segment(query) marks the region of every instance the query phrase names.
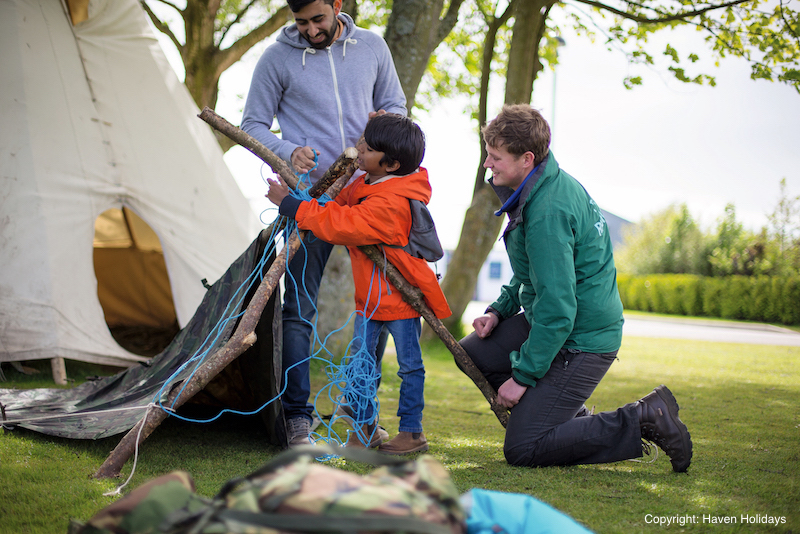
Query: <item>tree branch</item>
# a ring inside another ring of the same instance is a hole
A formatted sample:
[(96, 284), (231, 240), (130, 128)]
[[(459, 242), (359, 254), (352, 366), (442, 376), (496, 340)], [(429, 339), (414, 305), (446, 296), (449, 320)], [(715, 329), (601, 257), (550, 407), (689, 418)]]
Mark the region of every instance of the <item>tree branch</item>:
[(458, 16), (460, 8), (464, 0), (452, 0), (444, 17), (440, 21), (437, 31), (437, 42), (442, 42), (452, 31), (455, 25), (458, 21)]
[(219, 76), (228, 68), (239, 60), (248, 51), (256, 44), (274, 33), (278, 30), (290, 19), (291, 12), (287, 4), (285, 5), (260, 26), (239, 39), (228, 48), (220, 51), (217, 57), (216, 71)]
[[(707, 13), (707, 12), (734, 6), (751, 1), (752, 0), (737, 0), (696, 10), (667, 15), (657, 18), (651, 18), (644, 16), (633, 14), (594, 0), (575, 0), (579, 3), (582, 3), (599, 9), (608, 11), (626, 19), (634, 21), (641, 24), (656, 24), (665, 23), (683, 20)], [(628, 2), (632, 5), (637, 5), (643, 8), (648, 7)]]
[(392, 264), (385, 259), (384, 255), (376, 245), (366, 245), (357, 247), (384, 272), (389, 280), (400, 292), (404, 300), (425, 319), (426, 323), (432, 328), (452, 354), (457, 365), (474, 383), (483, 394), (502, 426), (506, 428), (508, 419), (508, 410), (496, 403), (497, 393), (477, 367), (465, 350), (426, 304), (421, 290), (410, 284)]
[[(160, 32), (165, 34), (176, 47), (179, 51), (183, 50), (184, 46), (177, 38), (166, 23), (160, 20), (150, 8), (145, 1), (141, 0), (141, 4), (153, 24)], [(163, 3), (172, 7), (182, 14), (181, 10), (169, 2), (165, 2), (162, 0)]]
[(236, 18), (226, 27), (220, 32), (220, 36), (217, 43), (217, 47), (219, 48), (224, 40), (229, 31), (237, 24), (239, 23), (249, 10), (258, 0), (251, 0), (236, 14)]

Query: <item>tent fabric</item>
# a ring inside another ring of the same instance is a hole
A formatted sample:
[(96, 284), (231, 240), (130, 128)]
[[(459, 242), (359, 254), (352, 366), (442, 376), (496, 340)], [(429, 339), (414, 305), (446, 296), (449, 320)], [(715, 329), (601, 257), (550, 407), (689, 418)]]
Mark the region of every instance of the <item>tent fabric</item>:
[(104, 311), (105, 321), (110, 328), (143, 327), (165, 331), (174, 330), (177, 320), (169, 279), (160, 241), (155, 233), (144, 221), (128, 208), (119, 209), (113, 208), (102, 213), (95, 223), (94, 252), (94, 269), (98, 284), (98, 297)]
[[(179, 326), (188, 323), (206, 292), (201, 280), (215, 281), (262, 228), (223, 161), (221, 151), (209, 127), (197, 117), (198, 111), (188, 92), (171, 69), (138, 0), (91, 0), (88, 19), (73, 27), (62, 0), (4, 0), (0, 8), (0, 161), (0, 362), (62, 357), (97, 363), (125, 366), (142, 359), (121, 348), (110, 334), (98, 296), (98, 286), (93, 260), (95, 220), (108, 209), (126, 207), (138, 214), (159, 238), (169, 280), (157, 283), (169, 285)], [(127, 285), (120, 270), (109, 275), (116, 285)]]
[[(224, 319), (238, 316), (247, 306), (260, 280), (249, 284), (248, 278), (254, 271), (263, 276), (274, 258), (264, 238), (257, 238), (208, 291), (189, 324), (182, 329), (167, 348), (148, 362), (126, 369), (115, 375), (87, 382), (70, 389), (47, 388), (26, 390), (0, 389), (0, 399), (7, 421), (26, 421), (5, 428), (19, 427), (49, 435), (75, 439), (100, 439), (127, 432), (141, 419), (148, 404), (156, 400), (164, 401), (173, 388), (179, 388), (195, 368), (195, 362), (175, 374), (189, 360), (195, 361), (197, 355), (212, 354), (226, 343), (234, 331), (237, 321)], [(256, 330), (257, 342), (231, 364), (199, 394), (194, 397), (194, 404), (245, 411), (254, 411), (266, 404), (260, 415), (268, 429), (268, 440), (279, 446), (285, 436), (280, 402), (268, 402), (277, 397), (281, 374), (281, 360), (272, 356), (280, 353), (280, 292), (276, 289), (264, 310)]]

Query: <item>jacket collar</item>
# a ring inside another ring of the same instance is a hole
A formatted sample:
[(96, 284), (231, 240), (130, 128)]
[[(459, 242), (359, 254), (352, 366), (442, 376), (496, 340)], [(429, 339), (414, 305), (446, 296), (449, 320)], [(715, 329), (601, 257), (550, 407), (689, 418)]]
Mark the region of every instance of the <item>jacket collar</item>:
[[(504, 186), (495, 186), (492, 179), (488, 180), (492, 187), (504, 206), (494, 214), (501, 216), (504, 212), (508, 214), (509, 222), (504, 234), (514, 229), (519, 223), (521, 219), (523, 210), (533, 190), (543, 177), (552, 157), (552, 150), (548, 155), (532, 172), (525, 180), (521, 186), (515, 191), (508, 187)], [(513, 196), (517, 196), (518, 201), (514, 206), (513, 199), (510, 206), (505, 206)]]

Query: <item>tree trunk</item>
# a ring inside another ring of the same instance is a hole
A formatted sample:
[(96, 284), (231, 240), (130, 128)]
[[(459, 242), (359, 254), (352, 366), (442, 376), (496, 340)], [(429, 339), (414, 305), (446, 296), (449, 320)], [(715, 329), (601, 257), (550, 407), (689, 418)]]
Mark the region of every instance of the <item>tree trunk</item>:
[(402, 87), (407, 100), (407, 108), (410, 112), (414, 106), (416, 92), (426, 69), (431, 55), (436, 48), (452, 30), (457, 21), (458, 11), (463, 0), (452, 0), (444, 17), (440, 19), (439, 14), (443, 11), (444, 0), (395, 0), (388, 20), (384, 38), (391, 52)]
[[(317, 307), (317, 333), (320, 340), (325, 340), (326, 349), (336, 356), (343, 356), (348, 344), (352, 341), (353, 331), (353, 321), (347, 322), (355, 306), (354, 301), (354, 284), (350, 259), (347, 249), (343, 246), (335, 246), (325, 267), (319, 291)], [(320, 349), (318, 343), (314, 350)]]
[[(452, 256), (442, 283), (442, 288), (454, 314), (442, 321), (448, 329), (455, 332), (467, 306), (473, 298), (480, 270), (496, 241), (504, 218), (495, 216), (493, 212), (500, 208), (500, 202), (491, 187), (482, 187), (473, 197), (473, 201), (466, 213), (458, 245)], [(431, 335), (426, 333), (426, 340)], [(464, 319), (470, 320), (474, 319), (469, 317)]]
[[(455, 332), (467, 306), (473, 297), (480, 270), (496, 242), (505, 217), (498, 217), (493, 214), (500, 206), (499, 200), (485, 180), (485, 171), (482, 166), (486, 151), (481, 146), (482, 154), (481, 166), (477, 172), (472, 204), (466, 213), (459, 242), (451, 258), (442, 286), (454, 315), (442, 322), (451, 330)], [(543, 66), (538, 60), (538, 48), (544, 33), (547, 13), (552, 3), (543, 4), (540, 0), (516, 0), (510, 6), (515, 20), (513, 33), (508, 65), (505, 98), (505, 103), (530, 103), (534, 79)], [(486, 121), (488, 69), (493, 57), (496, 32), (512, 12), (506, 12), (491, 23), (485, 41), (486, 45), (483, 60), (483, 70), (479, 116), (482, 122)], [(426, 330), (425, 339), (431, 339), (433, 335)]]
[(545, 24), (549, 10), (554, 3), (548, 0), (516, 0), (514, 8), (514, 16), (515, 20), (510, 49), (507, 70), (508, 74), (506, 83), (505, 100), (507, 104), (531, 102), (534, 80), (542, 68), (539, 58), (539, 46), (546, 30)]

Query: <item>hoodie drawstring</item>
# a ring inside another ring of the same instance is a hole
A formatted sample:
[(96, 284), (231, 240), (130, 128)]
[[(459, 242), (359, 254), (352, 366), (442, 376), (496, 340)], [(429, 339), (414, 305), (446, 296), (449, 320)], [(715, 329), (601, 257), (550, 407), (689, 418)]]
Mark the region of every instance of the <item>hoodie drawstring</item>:
[[(310, 47), (306, 47), (303, 52), (302, 59), (302, 66), (305, 67), (306, 61), (306, 53), (317, 54), (317, 49)], [(353, 45), (357, 44), (357, 40), (353, 38), (346, 38), (343, 42), (343, 57), (346, 57), (346, 47), (348, 43)]]
[(343, 58), (346, 57), (346, 46), (348, 43), (353, 44), (357, 44), (357, 40), (352, 38), (346, 38), (343, 43)]
[(303, 52), (302, 59), (302, 66), (305, 67), (305, 63), (306, 53), (316, 54), (317, 50), (313, 48), (310, 47), (306, 47)]

